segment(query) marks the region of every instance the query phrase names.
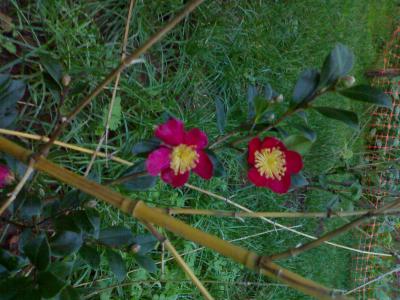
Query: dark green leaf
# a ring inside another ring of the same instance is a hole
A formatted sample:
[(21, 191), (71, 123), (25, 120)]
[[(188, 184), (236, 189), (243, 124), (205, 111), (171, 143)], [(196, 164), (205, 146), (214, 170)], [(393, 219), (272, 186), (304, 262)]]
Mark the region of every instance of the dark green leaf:
[(154, 138), (149, 138), (151, 139), (141, 141), (135, 144), (132, 149), (132, 153), (136, 155), (143, 154), (147, 154), (152, 151), (158, 148), (161, 144), (161, 140), (158, 139), (158, 138), (152, 137)]
[(213, 165), (213, 176), (215, 177), (219, 177), (226, 176), (226, 171), (223, 165), (216, 154), (212, 150), (208, 149), (205, 150), (205, 151), (211, 161)]
[(292, 135), (284, 139), (284, 143), (288, 149), (295, 151), (302, 155), (306, 154), (311, 148), (312, 146), (312, 141), (302, 135)]
[(248, 87), (247, 94), (248, 112), (248, 120), (253, 120), (255, 117), (255, 107), (254, 100), (257, 95), (257, 90), (255, 86), (251, 85)]
[(66, 286), (61, 292), (59, 298), (59, 300), (81, 300), (82, 298), (76, 289), (75, 289), (71, 286)]
[(1, 74), (0, 83), (0, 127), (5, 128), (9, 127), (14, 121), (17, 115), (17, 111), (16, 107), (17, 103), (23, 96), (25, 92), (26, 86), (24, 82), (19, 80), (10, 80), (8, 75)]
[(47, 55), (41, 55), (40, 57), (40, 61), (42, 65), (46, 71), (51, 77), (54, 81), (56, 83), (61, 87), (61, 81), (63, 74), (63, 68), (60, 62), (54, 59)]
[(69, 215), (64, 215), (55, 219), (55, 224), (56, 228), (60, 231), (73, 231), (79, 233), (94, 234), (95, 230), (94, 226), (89, 218), (86, 211), (82, 210), (72, 211)]
[(125, 227), (121, 226), (117, 226), (113, 227), (110, 227), (100, 231), (99, 239), (98, 240), (103, 243), (109, 246), (119, 247), (124, 246), (131, 244), (132, 244), (134, 238), (132, 233), (131, 230)]
[(94, 269), (98, 269), (98, 268), (100, 264), (100, 255), (96, 248), (88, 245), (83, 245), (79, 251), (79, 253), (84, 260)]
[(293, 93), (293, 103), (297, 103), (297, 104), (308, 100), (313, 96), (317, 89), (320, 77), (320, 75), (318, 71), (314, 69), (307, 69), (301, 73), (299, 78), (295, 86)]
[(308, 127), (303, 125), (297, 125), (296, 127), (300, 132), (301, 130), (302, 134), (312, 142), (315, 142), (317, 137), (317, 135), (315, 131)]
[(12, 254), (8, 251), (4, 249), (0, 248), (0, 266), (2, 266), (8, 271), (14, 271), (18, 269), (22, 266), (22, 259), (19, 257)]
[(354, 63), (354, 55), (352, 51), (347, 47), (341, 44), (337, 44), (330, 54), (326, 58), (321, 71), (321, 76), (320, 80), (319, 87), (324, 87), (329, 86), (339, 79), (341, 77), (348, 74), (352, 68)]
[[(6, 159), (7, 165), (18, 178), (20, 178), (25, 174), (27, 167), (27, 166), (16, 159), (12, 156), (5, 154), (4, 157), (5, 161)], [(33, 174), (29, 177), (29, 181), (32, 178)]]
[(328, 107), (313, 107), (313, 108), (326, 117), (340, 121), (355, 129), (359, 128), (358, 118), (357, 114), (353, 112), (346, 110), (339, 109)]
[(59, 261), (52, 262), (48, 269), (48, 270), (58, 277), (64, 279), (68, 279), (72, 272), (74, 267), (75, 259), (72, 258), (72, 257), (67, 260)]
[(62, 256), (67, 256), (78, 251), (82, 245), (83, 241), (82, 234), (70, 231), (65, 231), (60, 233), (59, 233), (53, 238), (50, 241), (51, 252), (53, 256), (64, 257)]
[(220, 98), (216, 98), (215, 102), (216, 106), (217, 125), (219, 131), (222, 135), (224, 132), (226, 121), (226, 110), (225, 105), (222, 99)]
[(42, 204), (40, 198), (36, 196), (32, 195), (27, 195), (27, 196), (25, 200), (20, 208), (20, 216), (25, 219), (30, 219), (33, 217), (37, 217), (41, 214), (42, 208)]
[(50, 298), (55, 296), (59, 293), (62, 288), (66, 286), (66, 282), (62, 280), (50, 272), (40, 272), (37, 277), (37, 281), (39, 285), (39, 290), (43, 298)]
[(24, 254), (28, 257), (31, 262), (40, 270), (46, 270), (50, 262), (50, 251), (49, 244), (47, 238), (45, 234), (41, 234), (33, 239), (29, 240), (23, 247)]
[(118, 281), (123, 281), (126, 275), (126, 269), (125, 264), (120, 254), (110, 249), (106, 249), (105, 254), (106, 257), (108, 261), (110, 268), (110, 269), (115, 275)]
[(267, 84), (264, 87), (264, 95), (266, 99), (271, 100), (273, 96), (273, 90), (270, 84), (269, 83), (265, 83)]
[(0, 299), (3, 300), (19, 300), (18, 295), (21, 290), (21, 287), (25, 288), (30, 287), (31, 283), (29, 279), (25, 277), (17, 277), (13, 278), (8, 278), (0, 281)]
[(124, 187), (131, 191), (144, 191), (149, 189), (155, 186), (157, 182), (158, 176), (152, 176), (147, 173), (147, 170), (145, 164), (145, 160), (137, 163), (133, 166), (128, 169), (124, 176), (131, 176), (131, 178), (123, 183)]
[(157, 268), (155, 262), (149, 257), (140, 255), (136, 255), (135, 258), (138, 264), (148, 271), (149, 272), (155, 273), (157, 270)]
[(299, 172), (301, 173), (291, 175), (291, 188), (298, 188), (306, 186), (310, 183), (308, 181), (302, 172)]
[(157, 238), (150, 234), (145, 234), (143, 235), (139, 235), (135, 237), (134, 236), (133, 242), (134, 244), (139, 246), (139, 250), (137, 253), (137, 254), (142, 255), (144, 255), (153, 250), (156, 245), (158, 242)]
[(254, 100), (255, 110), (255, 116), (256, 120), (260, 120), (263, 116), (271, 103), (266, 99), (265, 98), (260, 96), (256, 96)]
[(340, 197), (338, 195), (334, 195), (328, 202), (326, 206), (327, 209), (330, 210), (334, 209), (341, 201)]
[(91, 234), (94, 236), (92, 237), (98, 238), (100, 230), (100, 218), (99, 214), (95, 209), (91, 209), (87, 208), (86, 210), (86, 214), (91, 225), (93, 229), (93, 231)]
[(392, 107), (392, 103), (391, 98), (379, 89), (366, 85), (358, 85), (339, 91), (340, 94), (351, 99), (370, 103), (381, 106), (385, 107), (390, 108)]

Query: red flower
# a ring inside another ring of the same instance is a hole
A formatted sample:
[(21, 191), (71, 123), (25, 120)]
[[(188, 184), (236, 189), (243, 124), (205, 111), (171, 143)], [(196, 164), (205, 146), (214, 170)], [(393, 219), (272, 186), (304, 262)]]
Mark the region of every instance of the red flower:
[(248, 147), (248, 162), (251, 167), (248, 172), (248, 179), (257, 186), (270, 188), (273, 192), (281, 194), (286, 193), (290, 187), (291, 181), (291, 174), (297, 173), (302, 169), (303, 165), (301, 155), (294, 151), (287, 150), (283, 143), (277, 139), (272, 137), (267, 137), (261, 142), (258, 137), (250, 140)]
[(0, 189), (4, 188), (6, 185), (11, 183), (14, 179), (14, 177), (12, 173), (8, 167), (0, 164)]
[(204, 179), (211, 179), (213, 172), (213, 166), (211, 161), (207, 155), (203, 150), (208, 144), (208, 139), (205, 133), (197, 128), (185, 131), (183, 122), (176, 119), (171, 119), (164, 124), (159, 125), (155, 131), (155, 136), (163, 141), (163, 145), (149, 154), (146, 163), (147, 172), (155, 177), (161, 173), (161, 179), (174, 187), (179, 187), (183, 185), (188, 181), (191, 170)]

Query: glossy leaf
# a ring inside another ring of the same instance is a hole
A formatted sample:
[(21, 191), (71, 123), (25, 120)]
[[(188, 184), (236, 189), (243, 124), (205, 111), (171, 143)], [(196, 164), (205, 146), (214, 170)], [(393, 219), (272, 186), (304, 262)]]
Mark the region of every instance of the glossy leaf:
[(23, 218), (27, 219), (31, 219), (32, 217), (36, 217), (40, 215), (42, 210), (42, 204), (40, 198), (36, 196), (32, 195), (27, 195), (25, 200), (20, 208), (20, 216)]
[(7, 278), (3, 280), (0, 281), (0, 294), (1, 300), (19, 300), (20, 292), (22, 287), (26, 288), (31, 286), (31, 283), (29, 279), (25, 277), (16, 277), (12, 278)]
[(294, 89), (292, 98), (293, 102), (293, 103), (297, 103), (297, 104), (308, 100), (313, 96), (317, 89), (320, 77), (320, 75), (318, 71), (314, 69), (307, 69), (301, 73), (297, 82)]
[(60, 62), (59, 61), (52, 58), (48, 55), (41, 55), (40, 58), (40, 62), (45, 70), (50, 76), (54, 81), (56, 83), (61, 87), (61, 81), (63, 73), (63, 68)]
[(143, 154), (147, 154), (152, 151), (158, 148), (161, 144), (161, 140), (158, 139), (158, 138), (152, 137), (154, 138), (149, 138), (151, 139), (141, 141), (135, 144), (132, 149), (132, 153), (136, 155)]
[(294, 174), (291, 175), (291, 188), (293, 189), (303, 187), (308, 185), (309, 183), (307, 179), (301, 171), (300, 173)]
[(156, 245), (158, 242), (158, 241), (153, 235), (149, 234), (145, 234), (143, 235), (139, 235), (134, 237), (133, 242), (134, 244), (139, 246), (139, 250), (137, 253), (137, 254), (142, 255), (144, 255), (153, 250)]
[(73, 231), (79, 233), (93, 234), (95, 231), (94, 225), (89, 218), (85, 210), (76, 210), (67, 215), (64, 215), (57, 218), (54, 221), (56, 228), (60, 231)]
[(131, 230), (126, 227), (120, 226), (114, 226), (116, 227), (111, 227), (101, 230), (99, 236), (98, 240), (102, 243), (108, 245), (108, 246), (117, 247), (125, 246), (133, 243), (134, 237), (131, 231)]
[(4, 74), (0, 74), (0, 127), (5, 128), (9, 127), (14, 121), (17, 115), (17, 103), (23, 96), (25, 92), (26, 85), (23, 81), (17, 80), (11, 80), (9, 75)]
[(62, 280), (50, 272), (40, 272), (37, 277), (37, 282), (39, 285), (39, 290), (43, 298), (50, 298), (55, 296), (60, 292), (62, 288), (66, 286), (66, 282)]
[(133, 175), (132, 177), (128, 180), (123, 183), (123, 186), (127, 189), (131, 191), (145, 191), (155, 186), (157, 182), (158, 176), (152, 176), (148, 173), (145, 164), (145, 160), (137, 163), (126, 171), (123, 176)]
[(210, 159), (213, 165), (213, 176), (216, 177), (221, 177), (226, 176), (226, 171), (223, 165), (218, 157), (215, 153), (215, 152), (209, 149), (204, 150)]
[(28, 241), (23, 247), (24, 254), (28, 257), (31, 262), (40, 270), (46, 270), (50, 262), (50, 249), (48, 241), (46, 235), (42, 234)]
[(312, 145), (312, 141), (311, 141), (302, 135), (292, 135), (284, 139), (284, 143), (288, 149), (295, 151), (302, 155), (304, 155), (311, 149)]
[(125, 264), (120, 254), (115, 251), (112, 250), (107, 248), (105, 252), (105, 255), (108, 261), (110, 268), (110, 269), (114, 274), (116, 277), (118, 281), (123, 281), (126, 275), (126, 269)]
[(88, 245), (83, 245), (79, 251), (79, 253), (84, 260), (94, 269), (98, 269), (98, 268), (100, 264), (100, 255), (96, 248)]
[(0, 266), (2, 266), (8, 271), (14, 271), (20, 268), (22, 264), (22, 259), (19, 257), (10, 253), (10, 252), (4, 249), (0, 248)]
[(142, 267), (149, 272), (155, 273), (157, 270), (157, 268), (155, 262), (149, 257), (148, 256), (136, 255), (135, 258), (138, 264)]
[(221, 98), (216, 98), (215, 102), (216, 108), (217, 126), (218, 129), (221, 134), (225, 133), (224, 132), (225, 127), (226, 123), (226, 109), (225, 104)]
[(340, 94), (351, 99), (366, 102), (385, 107), (390, 108), (392, 107), (392, 103), (391, 98), (387, 95), (381, 90), (367, 85), (358, 85), (339, 91)]
[(69, 231), (63, 231), (65, 232), (58, 233), (55, 237), (50, 240), (50, 244), (52, 255), (60, 257), (67, 256), (74, 253), (78, 251), (82, 245), (83, 241), (82, 236), (80, 233)]
[(346, 110), (328, 107), (312, 107), (321, 114), (329, 118), (337, 120), (342, 122), (355, 129), (359, 127), (358, 117), (356, 113)]
[(354, 55), (352, 51), (348, 47), (343, 45), (339, 43), (334, 48), (325, 60), (321, 72), (321, 76), (320, 78), (319, 87), (324, 87), (329, 86), (339, 79), (341, 77), (348, 74), (351, 70), (353, 66), (354, 62)]

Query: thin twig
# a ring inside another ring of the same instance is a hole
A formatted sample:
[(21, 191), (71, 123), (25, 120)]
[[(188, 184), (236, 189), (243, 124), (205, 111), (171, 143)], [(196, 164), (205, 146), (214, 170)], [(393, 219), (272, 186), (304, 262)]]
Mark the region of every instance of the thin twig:
[[(247, 208), (227, 198), (211, 192), (189, 184), (185, 184), (185, 186), (191, 189), (202, 193), (212, 197), (223, 201), (240, 209), (249, 213), (255, 213)], [(365, 251), (350, 247), (327, 241), (323, 242), (332, 246), (348, 250), (359, 253), (380, 256), (388, 256), (388, 257), (392, 256), (391, 254), (372, 252)], [(258, 217), (261, 219), (277, 227), (283, 228), (286, 230), (313, 240), (318, 240), (318, 238), (314, 236), (301, 232), (297, 230), (291, 229), (281, 224), (264, 217)]]
[(156, 228), (153, 225), (146, 221), (142, 221), (142, 222), (154, 236), (158, 239), (161, 244), (163, 244), (172, 255), (175, 259), (178, 264), (181, 268), (192, 281), (199, 290), (203, 296), (207, 300), (212, 300), (214, 299), (207, 290), (190, 268), (185, 262), (166, 236), (164, 236), (158, 232)]
[[(108, 152), (107, 143), (108, 145), (108, 138), (110, 122), (112, 115), (112, 113), (115, 102), (118, 87), (121, 75), (119, 72), (116, 77), (114, 86), (108, 112), (105, 126), (105, 130), (102, 134), (97, 146), (95, 152), (92, 156), (89, 164), (85, 172), (85, 178), (89, 174), (92, 167), (95, 161), (97, 154), (102, 146), (104, 141), (106, 142), (106, 156)], [(130, 0), (127, 18), (125, 27), (123, 40), (122, 47), (121, 62), (123, 62), (126, 57), (126, 51), (129, 33), (130, 22), (133, 8), (136, 0)]]
[(373, 283), (381, 280), (385, 277), (390, 275), (396, 272), (398, 272), (400, 271), (400, 267), (398, 267), (386, 273), (382, 274), (379, 276), (361, 285), (353, 289), (346, 292), (345, 294), (347, 295), (352, 293), (369, 285)]

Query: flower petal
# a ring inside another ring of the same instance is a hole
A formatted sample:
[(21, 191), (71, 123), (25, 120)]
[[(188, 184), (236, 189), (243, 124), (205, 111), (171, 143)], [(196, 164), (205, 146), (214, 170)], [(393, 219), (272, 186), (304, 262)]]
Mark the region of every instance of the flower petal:
[(271, 189), (272, 191), (276, 193), (281, 194), (287, 193), (287, 192), (289, 189), (291, 184), (291, 180), (290, 175), (287, 171), (283, 178), (280, 179), (282, 180), (272, 179), (266, 179), (267, 181), (267, 187)]
[(301, 155), (298, 153), (297, 152), (288, 150), (289, 151), (285, 151), (285, 155), (287, 172), (289, 172), (289, 174), (297, 173), (303, 168), (303, 164)]
[(169, 168), (165, 169), (161, 172), (161, 179), (165, 182), (171, 185), (175, 188), (183, 186), (188, 180), (189, 178), (189, 172), (182, 174), (175, 175), (173, 170)]
[(175, 119), (170, 119), (165, 123), (158, 126), (155, 131), (155, 136), (162, 140), (166, 144), (174, 146), (178, 145), (182, 143), (184, 139), (184, 125), (182, 121)]
[(213, 173), (213, 165), (210, 159), (206, 153), (202, 151), (197, 151), (197, 152), (199, 155), (199, 160), (196, 166), (193, 170), (193, 171), (201, 177), (205, 179), (209, 179), (212, 177)]
[(255, 161), (255, 155), (254, 157), (255, 152), (261, 148), (261, 142), (259, 138), (257, 137), (251, 140), (248, 145), (248, 162), (250, 165), (254, 165)]
[(150, 153), (146, 161), (146, 168), (149, 174), (153, 176), (157, 176), (162, 170), (168, 168), (170, 164), (170, 158), (171, 150), (165, 147), (160, 147)]
[(255, 185), (259, 187), (267, 187), (267, 179), (263, 176), (260, 175), (256, 168), (251, 168), (248, 172), (248, 179)]
[(262, 143), (262, 148), (271, 148), (276, 147), (281, 150), (286, 150), (286, 148), (284, 144), (281, 141), (274, 137), (265, 137)]
[(0, 188), (4, 188), (7, 185), (9, 176), (10, 176), (10, 171), (8, 167), (4, 165), (0, 165)]
[(203, 149), (207, 146), (208, 142), (208, 140), (207, 136), (204, 132), (197, 128), (194, 128), (189, 131), (185, 133), (184, 140), (184, 144), (189, 145), (193, 145), (197, 147), (198, 150)]

